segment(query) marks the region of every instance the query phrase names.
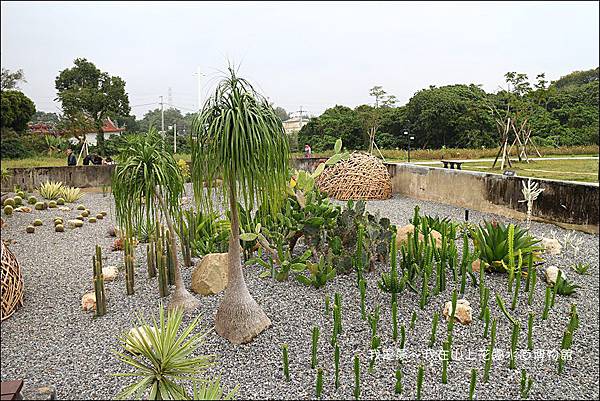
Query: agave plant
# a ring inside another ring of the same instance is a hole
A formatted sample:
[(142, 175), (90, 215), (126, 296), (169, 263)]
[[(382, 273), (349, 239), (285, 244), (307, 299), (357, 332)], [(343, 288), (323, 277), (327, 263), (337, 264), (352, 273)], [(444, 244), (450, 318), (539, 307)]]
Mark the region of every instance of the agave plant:
[[(474, 244), (476, 248), (480, 253), (480, 258), (486, 265), (488, 270), (499, 272), (506, 272), (509, 265), (510, 254), (509, 245), (509, 230), (511, 225), (507, 226), (499, 222), (492, 222), (485, 221), (482, 225), (471, 231)], [(517, 256), (520, 250), (523, 259), (527, 259), (532, 252), (536, 261), (540, 259), (536, 256), (536, 252), (542, 249), (537, 244), (541, 241), (531, 236), (528, 230), (514, 225), (513, 251), (512, 253), (515, 257), (515, 265)]]
[(66, 203), (73, 203), (80, 199), (83, 195), (83, 194), (80, 189), (81, 188), (64, 186), (61, 188), (60, 195), (58, 195), (64, 199)]
[[(138, 327), (117, 338), (124, 349), (120, 352), (112, 350), (118, 359), (125, 364), (135, 368), (134, 372), (113, 374), (113, 376), (138, 378), (135, 382), (122, 389), (117, 395), (116, 399), (140, 399), (145, 396), (150, 400), (169, 399), (189, 399), (189, 395), (182, 382), (189, 381), (196, 383), (206, 382), (202, 375), (208, 368), (214, 364), (214, 355), (208, 355), (192, 356), (203, 342), (210, 330), (202, 330), (195, 332), (202, 316), (197, 316), (188, 327), (182, 330), (179, 335), (183, 317), (183, 309), (179, 308), (169, 310), (166, 318), (164, 309), (161, 304), (159, 312), (159, 319), (152, 317), (152, 325), (148, 324), (142, 314), (137, 314)], [(199, 395), (216, 395), (215, 383), (201, 386), (195, 393)], [(220, 386), (217, 380), (216, 387)]]
[(48, 200), (54, 200), (61, 196), (62, 192), (63, 186), (62, 182), (55, 182), (47, 181), (41, 184), (39, 190), (40, 195), (44, 198)]

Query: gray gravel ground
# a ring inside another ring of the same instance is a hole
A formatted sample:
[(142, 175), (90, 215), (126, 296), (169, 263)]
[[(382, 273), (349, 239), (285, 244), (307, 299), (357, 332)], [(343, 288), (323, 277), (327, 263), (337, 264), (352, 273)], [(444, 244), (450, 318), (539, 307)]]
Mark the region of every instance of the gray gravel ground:
[[(356, 352), (361, 357), (361, 399), (415, 398), (417, 366), (422, 362), (425, 368), (424, 398), (463, 399), (468, 396), (470, 369), (477, 368), (481, 379), (484, 363), (479, 354), (490, 342), (482, 338), (483, 324), (477, 318), (479, 311), (478, 289), (469, 286), (465, 298), (471, 302), (474, 318), (470, 326), (455, 325), (453, 350), (462, 352), (463, 357), (450, 363), (447, 385), (441, 384), (441, 361), (426, 353), (433, 312), (441, 312), (455, 285), (450, 278), (447, 292), (432, 298), (424, 310), (419, 310), (417, 294), (406, 292), (399, 296), (399, 322), (407, 327), (406, 357), (402, 365), (404, 390), (402, 395), (394, 395), (394, 373), (399, 360), (378, 360), (373, 374), (367, 373), (370, 339), (368, 323), (360, 319), (359, 298), (354, 276), (339, 276), (320, 290), (305, 287), (294, 280), (284, 283), (259, 278), (260, 269), (254, 266), (243, 269), (250, 291), (274, 323), (250, 345), (233, 346), (213, 332), (200, 351), (218, 355), (219, 364), (210, 371), (221, 376), (226, 390), (239, 383), (238, 398), (299, 399), (315, 398), (316, 372), (310, 369), (310, 347), (312, 326), (320, 327), (319, 365), (325, 372), (323, 398), (353, 399), (354, 380), (352, 359)], [(91, 261), (95, 243), (102, 246), (105, 265), (121, 265), (122, 253), (109, 251), (114, 238), (106, 238), (106, 230), (112, 223), (112, 198), (89, 192), (80, 200), (94, 212), (107, 209), (110, 217), (95, 224), (85, 223), (83, 228), (55, 233), (51, 219), (56, 215), (76, 216), (79, 212), (34, 211), (30, 214), (14, 213), (2, 230), (2, 239), (16, 241), (9, 247), (17, 256), (23, 271), (25, 283), (24, 306), (1, 325), (1, 380), (25, 379), (27, 386), (55, 385), (59, 399), (111, 399), (126, 382), (108, 374), (127, 371), (110, 353), (119, 346), (115, 336), (133, 326), (134, 311), (143, 311), (146, 315), (155, 314), (160, 301), (156, 280), (147, 279), (143, 246), (137, 250), (140, 267), (136, 270), (135, 295), (127, 296), (123, 277), (106, 285), (108, 293), (108, 315), (97, 319), (79, 309), (82, 294), (93, 289)], [(577, 304), (581, 322), (574, 339), (572, 360), (568, 362), (564, 373), (558, 376), (556, 360), (518, 360), (518, 370), (508, 370), (508, 359), (494, 360), (490, 383), (477, 382), (475, 397), (481, 399), (519, 399), (520, 368), (525, 368), (535, 381), (530, 396), (537, 399), (599, 399), (598, 235), (576, 233), (583, 242), (579, 253), (569, 250), (558, 256), (547, 256), (547, 263), (566, 268), (578, 261), (591, 263), (591, 275), (581, 276), (570, 270), (568, 277), (582, 288), (570, 298), (559, 296), (548, 320), (541, 321), (545, 287), (538, 281), (533, 306), (528, 308), (525, 295), (513, 313), (525, 327), (529, 311), (535, 312), (534, 341), (536, 350), (558, 350), (572, 303)], [(390, 218), (394, 224), (406, 224), (416, 204), (421, 206), (422, 213), (462, 219), (465, 211), (452, 206), (398, 197), (385, 201), (369, 202), (368, 208)], [(324, 313), (324, 295), (338, 291), (343, 297), (343, 333), (339, 340), (341, 347), (341, 387), (336, 390), (333, 384), (333, 350), (329, 343), (333, 320)], [(367, 311), (381, 304), (379, 331), (383, 349), (398, 349), (391, 339), (390, 297), (377, 289), (378, 273), (368, 275)], [(509, 350), (511, 326), (491, 298), (492, 315), (498, 318), (497, 349)], [(204, 326), (211, 327), (222, 294), (202, 298), (200, 313), (205, 315)], [(492, 294), (497, 291), (509, 302), (505, 276), (491, 275), (486, 279)], [(548, 224), (532, 223), (532, 232), (538, 236), (551, 236), (554, 232), (560, 240), (567, 231)], [(291, 383), (283, 380), (280, 346), (289, 343)], [(441, 320), (434, 349), (439, 352), (446, 332), (446, 322)], [(33, 234), (25, 234), (25, 225), (40, 217), (45, 223)], [(510, 221), (500, 216), (483, 214), (471, 211), (471, 221), (483, 218)], [(418, 317), (414, 330), (408, 330), (413, 309)], [(519, 349), (526, 349), (526, 330), (519, 338)], [(185, 282), (190, 283), (192, 268), (183, 268)]]

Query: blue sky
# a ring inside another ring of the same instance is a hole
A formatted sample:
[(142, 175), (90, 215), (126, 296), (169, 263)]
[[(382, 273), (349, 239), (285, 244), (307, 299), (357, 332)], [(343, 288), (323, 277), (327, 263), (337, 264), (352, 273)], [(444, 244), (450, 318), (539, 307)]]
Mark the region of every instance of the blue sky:
[(503, 84), (503, 75), (508, 71), (525, 72), (532, 78), (542, 71), (551, 81), (572, 71), (598, 67), (599, 61), (599, 2), (410, 2), (324, 2), (168, 2), (85, 2), (2, 2), (1, 63), (4, 68), (24, 70), (27, 82), (20, 87), (42, 111), (58, 111), (54, 81), (60, 70), (70, 67), (76, 57), (85, 57), (103, 70), (126, 79), (132, 112), (140, 118), (149, 109), (156, 108), (160, 95), (167, 102), (170, 87), (172, 103), (187, 113), (196, 109), (198, 88), (195, 73), (199, 66), (203, 72), (202, 90), (205, 97), (229, 62), (239, 63), (241, 75), (249, 79), (275, 104), (294, 112), (301, 107), (316, 115), (336, 104), (355, 106), (373, 101), (367, 93), (372, 86), (380, 85), (403, 104), (417, 91), (428, 86), (461, 83), (482, 84), (485, 90), (493, 91)]

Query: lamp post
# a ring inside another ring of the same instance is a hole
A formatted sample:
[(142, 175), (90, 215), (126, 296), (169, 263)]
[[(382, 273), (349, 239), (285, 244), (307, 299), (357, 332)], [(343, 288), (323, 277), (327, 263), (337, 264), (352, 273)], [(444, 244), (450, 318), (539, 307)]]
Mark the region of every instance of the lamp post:
[(410, 156), (411, 144), (411, 140), (414, 140), (414, 136), (409, 136), (409, 133), (407, 129), (404, 131), (404, 135), (407, 136), (408, 142), (408, 161), (410, 164)]

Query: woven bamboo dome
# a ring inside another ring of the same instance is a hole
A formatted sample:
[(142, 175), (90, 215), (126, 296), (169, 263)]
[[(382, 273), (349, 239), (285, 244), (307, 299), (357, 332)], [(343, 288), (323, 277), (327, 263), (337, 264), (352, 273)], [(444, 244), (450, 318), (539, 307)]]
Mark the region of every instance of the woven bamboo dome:
[(347, 160), (343, 160), (331, 166), (325, 168), (321, 175), (317, 178), (316, 182), (317, 188), (331, 197), (338, 200), (379, 200), (391, 198), (392, 190), (391, 179), (387, 169), (381, 160), (369, 154), (360, 152), (352, 152)]
[(3, 321), (9, 317), (15, 312), (17, 308), (23, 304), (23, 299), (24, 285), (19, 263), (14, 255), (2, 241), (0, 241), (1, 245), (1, 304), (1, 313), (0, 320)]

